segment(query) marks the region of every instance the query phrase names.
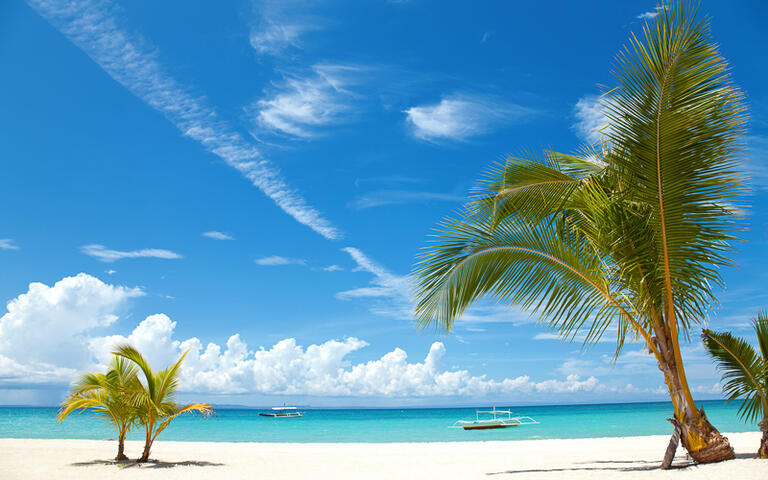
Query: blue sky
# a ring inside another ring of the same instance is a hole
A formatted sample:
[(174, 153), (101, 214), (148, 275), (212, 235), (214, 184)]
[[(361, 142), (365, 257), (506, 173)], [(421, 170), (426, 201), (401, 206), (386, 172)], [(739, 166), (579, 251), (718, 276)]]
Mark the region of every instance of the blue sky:
[[(472, 184), (491, 164), (509, 154), (548, 147), (568, 152), (590, 138), (600, 120), (594, 108), (600, 85), (612, 86), (611, 61), (630, 34), (655, 13), (654, 2), (446, 2), (442, 1), (238, 2), (66, 2), (37, 0), (0, 5), (0, 97), (0, 175), (4, 179), (0, 231), (0, 299), (9, 304), (0, 314), (0, 404), (55, 404), (75, 371), (99, 367), (113, 342), (129, 339), (160, 364), (187, 348), (194, 350), (185, 379), (186, 395), (228, 403), (259, 404), (286, 401), (325, 405), (431, 405), (479, 402), (550, 403), (664, 399), (661, 375), (639, 345), (630, 345), (616, 367), (610, 365), (611, 341), (581, 351), (579, 343), (562, 343), (525, 313), (488, 302), (478, 307), (447, 337), (416, 330), (409, 313), (407, 277), (418, 251), (437, 222), (457, 209)], [(768, 178), (767, 66), (760, 59), (768, 36), (762, 24), (767, 8), (760, 2), (703, 2), (702, 10), (712, 16), (712, 32), (752, 110), (745, 159), (751, 178), (745, 239), (735, 257), (739, 268), (722, 272), (728, 285), (710, 325), (747, 334), (747, 320), (768, 304), (766, 265)], [(696, 341), (685, 347), (690, 379), (700, 399), (718, 397), (718, 378), (692, 332)]]

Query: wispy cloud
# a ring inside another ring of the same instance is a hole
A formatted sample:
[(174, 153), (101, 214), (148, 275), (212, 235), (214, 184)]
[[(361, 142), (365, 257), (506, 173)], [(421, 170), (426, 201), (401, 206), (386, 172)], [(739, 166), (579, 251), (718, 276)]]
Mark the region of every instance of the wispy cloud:
[(578, 100), (574, 108), (574, 115), (577, 121), (571, 126), (582, 139), (594, 144), (599, 143), (603, 136), (600, 130), (606, 124), (607, 120), (603, 113), (603, 98), (593, 95), (587, 95)]
[(0, 239), (0, 250), (18, 250), (21, 248), (20, 247), (14, 244), (12, 239)]
[(208, 105), (206, 99), (192, 94), (190, 90), (168, 75), (157, 59), (157, 55), (144, 39), (128, 33), (119, 27), (114, 14), (119, 8), (108, 2), (69, 2), (62, 0), (28, 0), (31, 6), (89, 56), (116, 81), (154, 109), (158, 110), (186, 136), (193, 139), (241, 173), (288, 214), (326, 238), (337, 239), (341, 237), (339, 230), (307, 203), (301, 195), (285, 183), (279, 171), (259, 150), (219, 117), (214, 109)]
[(460, 202), (464, 200), (463, 196), (455, 194), (442, 193), (436, 192), (427, 192), (400, 190), (382, 190), (364, 194), (351, 203), (351, 207), (358, 209), (364, 209), (388, 205), (412, 203), (425, 203), (435, 201)]
[(94, 244), (81, 247), (82, 252), (103, 262), (111, 262), (122, 259), (131, 258), (149, 258), (172, 259), (179, 259), (183, 257), (179, 254), (169, 250), (152, 248), (129, 251), (121, 251), (108, 249), (101, 245)]
[(264, 257), (256, 259), (254, 262), (259, 265), (264, 266), (272, 266), (295, 265), (306, 265), (306, 261), (304, 259), (284, 257), (280, 256), (273, 255), (273, 256)]
[(752, 189), (757, 190), (768, 191), (768, 136), (750, 135), (746, 137), (747, 143), (747, 171)]
[(658, 6), (653, 10), (644, 12), (638, 15), (636, 18), (641, 19), (653, 19), (657, 17), (661, 10), (663, 10), (663, 7), (659, 6)]
[(203, 236), (214, 239), (219, 240), (235, 240), (233, 239), (235, 238), (228, 234), (222, 232), (216, 231), (210, 231), (202, 233)]
[(288, 48), (291, 47), (299, 48), (301, 46), (300, 39), (300, 35), (304, 32), (311, 29), (309, 25), (291, 24), (282, 24), (269, 21), (257, 27), (252, 28), (249, 37), (250, 45), (260, 54), (278, 55)]
[(324, 271), (331, 272), (342, 271), (343, 269), (341, 266), (334, 264), (328, 266), (323, 268)]
[(349, 102), (354, 96), (346, 89), (350, 84), (352, 75), (358, 71), (357, 67), (338, 65), (315, 65), (308, 75), (287, 75), (282, 84), (277, 85), (277, 92), (254, 103), (252, 109), (257, 124), (264, 129), (302, 138), (309, 138), (318, 135), (320, 128), (345, 121), (352, 110)]
[(448, 140), (463, 141), (472, 137), (492, 132), (501, 125), (533, 115), (534, 110), (518, 105), (504, 102), (494, 98), (458, 94), (442, 98), (438, 103), (411, 107), (404, 111), (408, 123), (412, 128), (412, 132), (415, 137), (429, 141)]
[(116, 273), (117, 273), (117, 271), (113, 269), (108, 269), (110, 270), (106, 270), (105, 273), (109, 274), (107, 275), (112, 275)]

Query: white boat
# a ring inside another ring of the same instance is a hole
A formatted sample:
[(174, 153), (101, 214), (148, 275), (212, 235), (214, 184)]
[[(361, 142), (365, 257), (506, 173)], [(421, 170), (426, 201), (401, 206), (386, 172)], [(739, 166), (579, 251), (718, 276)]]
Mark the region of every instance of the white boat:
[(259, 415), (261, 416), (279, 418), (289, 418), (302, 417), (304, 412), (298, 411), (297, 407), (285, 406), (279, 407), (272, 407), (269, 412), (260, 412)]
[[(476, 410), (476, 420), (458, 420), (451, 428), (462, 428), (465, 430), (473, 430), (507, 428), (522, 425), (538, 424), (539, 422), (528, 416), (514, 416), (510, 410), (497, 410), (494, 406), (493, 410), (487, 411)], [(489, 418), (480, 418), (481, 414), (485, 416), (489, 416)]]

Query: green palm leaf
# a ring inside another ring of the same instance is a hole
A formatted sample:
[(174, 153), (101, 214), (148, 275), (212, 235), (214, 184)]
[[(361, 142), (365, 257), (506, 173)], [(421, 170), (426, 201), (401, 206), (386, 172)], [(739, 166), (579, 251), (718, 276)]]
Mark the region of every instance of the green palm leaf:
[(720, 333), (704, 330), (703, 335), (704, 343), (709, 354), (717, 362), (718, 368), (723, 372), (724, 392), (729, 396), (729, 401), (740, 398), (744, 398), (738, 410), (740, 416), (753, 423), (762, 418), (764, 414), (768, 413), (768, 379), (766, 379), (766, 363), (746, 340), (733, 336), (730, 332)]

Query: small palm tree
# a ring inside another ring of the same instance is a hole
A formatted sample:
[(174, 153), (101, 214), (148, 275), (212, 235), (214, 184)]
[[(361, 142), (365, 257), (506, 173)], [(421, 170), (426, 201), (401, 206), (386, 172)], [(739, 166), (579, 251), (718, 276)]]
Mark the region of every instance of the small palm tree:
[(180, 405), (174, 401), (178, 386), (181, 365), (187, 353), (186, 352), (172, 365), (158, 372), (154, 371), (142, 355), (136, 349), (129, 345), (121, 345), (113, 354), (133, 362), (143, 374), (143, 382), (139, 382), (138, 388), (131, 393), (130, 403), (138, 409), (140, 421), (145, 427), (145, 442), (143, 452), (137, 462), (144, 462), (148, 461), (152, 445), (157, 437), (170, 423), (175, 418), (184, 414), (197, 412), (205, 416), (214, 414), (213, 406), (206, 403), (196, 403), (184, 405)]
[(58, 423), (62, 422), (71, 412), (78, 410), (91, 410), (104, 418), (118, 430), (118, 452), (116, 457), (117, 461), (128, 460), (123, 451), (126, 434), (136, 423), (138, 419), (138, 412), (129, 401), (130, 392), (136, 389), (139, 385), (136, 367), (130, 362), (120, 357), (115, 356), (110, 364), (110, 368), (106, 374), (96, 373), (85, 374), (77, 381), (70, 395), (60, 404), (61, 408), (57, 415)]
[(728, 76), (728, 65), (711, 39), (707, 20), (700, 20), (687, 2), (660, 7), (658, 16), (618, 56), (614, 73), (618, 86), (604, 95), (601, 104), (607, 120), (602, 144), (571, 155), (548, 151), (544, 155), (516, 157), (492, 170), (460, 217), (444, 221), (419, 263), (416, 314), (422, 327), (433, 326), (448, 332), (471, 304), (487, 295), (535, 312), (567, 340), (583, 334), (588, 342), (598, 341), (606, 332), (615, 332), (617, 357), (627, 338), (643, 341), (658, 363), (673, 402), (675, 433), (662, 467), (670, 465), (678, 439), (696, 461), (704, 463), (734, 458), (734, 450), (693, 401), (684, 368), (679, 341), (689, 336), (692, 325), (703, 323), (715, 302), (712, 285), (722, 285), (721, 267), (731, 264), (728, 254), (739, 225), (733, 203), (744, 183), (738, 164), (745, 113), (742, 95)]
[(705, 329), (702, 334), (705, 346), (711, 356), (717, 363), (719, 369), (723, 372), (724, 390), (728, 397), (728, 401), (743, 398), (738, 412), (742, 419), (752, 422), (758, 421), (763, 434), (757, 456), (761, 458), (768, 458), (768, 312), (763, 311), (752, 321), (760, 350), (759, 354), (744, 338), (735, 337), (729, 332), (720, 333)]

